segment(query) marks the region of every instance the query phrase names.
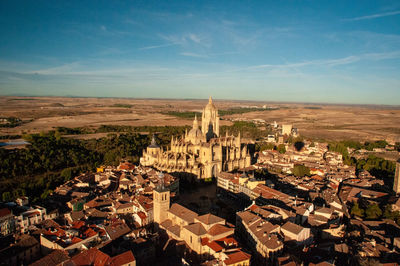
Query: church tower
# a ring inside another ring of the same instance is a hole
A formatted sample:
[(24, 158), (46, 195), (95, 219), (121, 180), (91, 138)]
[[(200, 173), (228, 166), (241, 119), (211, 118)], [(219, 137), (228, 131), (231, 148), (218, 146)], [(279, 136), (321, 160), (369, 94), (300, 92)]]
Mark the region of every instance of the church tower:
[(220, 117), (219, 119), (218, 111), (214, 104), (213, 104), (211, 96), (210, 96), (208, 104), (206, 106), (203, 111), (202, 118), (202, 131), (203, 135), (207, 137), (207, 141), (211, 138), (215, 137), (219, 137), (219, 123)]
[(167, 211), (169, 210), (170, 206), (170, 190), (164, 187), (164, 176), (161, 172), (159, 175), (159, 183), (157, 187), (153, 190), (153, 206), (154, 222), (158, 224), (159, 224), (166, 220), (167, 218)]
[(400, 161), (399, 159), (396, 163), (396, 167), (394, 179), (393, 189), (396, 194), (400, 194)]

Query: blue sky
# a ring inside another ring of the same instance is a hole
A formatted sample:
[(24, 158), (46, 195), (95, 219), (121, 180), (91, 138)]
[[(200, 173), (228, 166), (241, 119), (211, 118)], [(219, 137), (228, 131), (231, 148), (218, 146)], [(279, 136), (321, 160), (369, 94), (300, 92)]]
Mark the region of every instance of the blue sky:
[(189, 98), (201, 98), (240, 99), (276, 101), (387, 104), (400, 104), (400, 1), (394, 1), (46, 1), (31, 1), (5, 0), (0, 2), (0, 95), (38, 95), (116, 97)]

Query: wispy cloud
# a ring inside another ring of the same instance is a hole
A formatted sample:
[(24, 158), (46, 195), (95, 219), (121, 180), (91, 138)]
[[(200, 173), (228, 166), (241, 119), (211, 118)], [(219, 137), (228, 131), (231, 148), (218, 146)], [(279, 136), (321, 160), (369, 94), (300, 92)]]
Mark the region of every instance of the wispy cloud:
[(398, 10), (396, 11), (386, 12), (369, 15), (357, 17), (351, 18), (343, 19), (343, 21), (355, 21), (366, 20), (375, 19), (377, 18), (391, 16), (398, 15), (400, 14), (400, 10)]
[(208, 58), (208, 56), (206, 55), (200, 54), (189, 52), (184, 52), (180, 53), (180, 55), (190, 57), (204, 58)]
[(167, 47), (171, 46), (178, 45), (177, 43), (167, 43), (165, 44), (157, 45), (142, 47), (138, 49), (141, 50), (147, 50), (160, 48)]
[(193, 44), (194, 44), (206, 47), (211, 47), (211, 43), (210, 43), (209, 39), (206, 38), (200, 35), (193, 33), (185, 33), (183, 34), (170, 35), (166, 35), (160, 34), (159, 36), (166, 41), (179, 45), (183, 46), (187, 46)]
[(245, 69), (252, 69), (273, 68), (297, 68), (311, 66), (322, 66), (331, 67), (341, 65), (345, 65), (355, 63), (362, 60), (372, 60), (374, 61), (390, 59), (395, 59), (400, 58), (400, 51), (393, 51), (395, 52), (379, 53), (369, 53), (349, 56), (341, 58), (334, 59), (312, 60), (301, 62), (296, 63), (280, 64), (267, 64), (251, 66)]

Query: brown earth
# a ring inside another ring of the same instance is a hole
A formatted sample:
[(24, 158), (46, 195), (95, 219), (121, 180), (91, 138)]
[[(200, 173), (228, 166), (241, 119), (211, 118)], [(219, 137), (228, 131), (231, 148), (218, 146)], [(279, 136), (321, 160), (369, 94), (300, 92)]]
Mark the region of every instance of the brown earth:
[[(0, 128), (0, 135), (11, 135), (52, 130), (56, 127), (97, 127), (101, 125), (119, 125), (142, 126), (168, 125), (172, 126), (183, 125), (191, 125), (193, 121), (163, 114), (168, 111), (201, 111), (206, 104), (207, 100), (141, 99), (117, 98), (74, 98), (52, 97), (0, 97), (0, 117), (17, 117), (27, 122), (15, 128)], [(228, 119), (263, 119), (269, 123), (277, 122), (278, 124), (287, 123), (293, 124), (303, 136), (324, 139), (341, 139), (372, 140), (385, 139), (390, 142), (400, 141), (400, 106), (346, 105), (326, 105), (322, 104), (314, 105), (295, 103), (273, 103), (244, 101), (214, 100), (216, 108), (224, 110), (234, 107), (247, 106), (260, 106), (277, 107), (279, 110), (268, 110), (224, 116), (221, 125), (228, 125), (232, 123)], [(123, 107), (117, 107), (114, 105), (131, 105), (131, 108)]]

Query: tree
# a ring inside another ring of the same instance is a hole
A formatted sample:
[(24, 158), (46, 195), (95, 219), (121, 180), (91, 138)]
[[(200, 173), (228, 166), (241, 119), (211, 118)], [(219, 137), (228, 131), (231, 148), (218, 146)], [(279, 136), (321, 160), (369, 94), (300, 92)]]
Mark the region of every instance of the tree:
[(40, 198), (41, 196), (41, 200), (42, 198), (43, 200), (47, 198), (52, 192), (52, 190), (47, 189), (41, 194)]
[(303, 141), (296, 141), (294, 144), (294, 146), (297, 151), (301, 151), (305, 145)]
[(379, 207), (379, 205), (374, 203), (375, 204), (370, 204), (367, 208), (365, 212), (366, 214), (366, 218), (369, 219), (375, 219), (379, 218), (382, 214), (382, 210)]
[(400, 218), (400, 212), (398, 211), (393, 211), (392, 205), (391, 204), (387, 204), (385, 207), (383, 214), (383, 217), (387, 219), (392, 219), (390, 220), (398, 221)]
[(63, 177), (65, 182), (70, 180), (72, 177), (72, 172), (71, 168), (66, 168), (62, 170), (61, 173), (61, 177)]
[(11, 193), (9, 192), (3, 192), (2, 196), (2, 200), (5, 202), (10, 202), (12, 200)]
[(310, 175), (310, 169), (307, 167), (303, 165), (295, 165), (293, 169), (292, 168), (292, 172), (295, 176), (302, 177), (303, 177), (307, 175)]
[(282, 154), (284, 154), (286, 151), (285, 145), (283, 144), (281, 144), (277, 146), (277, 151)]
[(61, 134), (57, 129), (54, 134), (55, 137), (57, 141), (61, 139)]
[(364, 210), (361, 208), (360, 208), (358, 203), (356, 201), (351, 209), (351, 215), (361, 217), (365, 216), (364, 215)]
[(264, 142), (260, 144), (257, 143), (256, 146), (256, 151), (272, 150), (274, 149), (274, 144), (272, 143)]

